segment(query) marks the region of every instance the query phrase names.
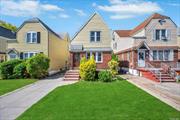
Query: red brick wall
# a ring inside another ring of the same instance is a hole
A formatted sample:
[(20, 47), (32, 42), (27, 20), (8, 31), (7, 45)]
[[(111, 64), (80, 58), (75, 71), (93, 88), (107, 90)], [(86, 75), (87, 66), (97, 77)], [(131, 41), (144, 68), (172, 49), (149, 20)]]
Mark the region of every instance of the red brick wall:
[[(101, 63), (96, 63), (97, 67), (97, 69), (104, 69), (108, 68), (108, 63), (111, 59), (111, 52), (103, 52), (103, 62)], [(70, 52), (70, 64), (72, 70), (73, 67), (73, 52)], [(81, 52), (80, 55), (81, 58), (87, 55), (86, 54), (85, 52)]]
[(111, 52), (103, 52), (103, 61), (104, 62), (95, 64), (97, 65), (97, 69), (104, 69), (108, 68), (108, 63), (111, 59)]

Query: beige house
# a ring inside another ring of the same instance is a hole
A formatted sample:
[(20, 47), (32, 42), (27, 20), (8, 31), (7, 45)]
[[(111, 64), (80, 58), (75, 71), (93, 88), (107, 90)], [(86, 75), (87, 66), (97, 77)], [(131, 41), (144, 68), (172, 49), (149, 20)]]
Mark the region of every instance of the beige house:
[(7, 60), (6, 59), (6, 55), (7, 45), (7, 41), (15, 40), (16, 38), (15, 33), (12, 31), (1, 26), (0, 27), (0, 62)]
[(126, 70), (133, 74), (134, 74), (138, 75), (140, 70), (147, 68), (156, 68), (156, 71), (157, 70), (165, 66), (170, 66), (173, 68), (177, 68), (178, 62), (178, 49), (177, 32), (177, 28), (176, 24), (172, 21), (170, 17), (155, 13), (132, 30), (115, 30), (113, 36), (112, 47), (114, 52), (119, 56), (119, 60), (123, 63), (125, 63), (121, 66), (127, 69)]
[(34, 55), (39, 53), (43, 53), (49, 57), (50, 59), (50, 66), (49, 70), (51, 71), (55, 71), (66, 68), (68, 64), (68, 58), (69, 54), (68, 47), (69, 40), (66, 36), (63, 38), (52, 30), (44, 23), (39, 19), (38, 18), (34, 18), (32, 19), (26, 20), (18, 29), (16, 33), (16, 40), (14, 40), (8, 41), (7, 50), (7, 59), (14, 59), (18, 58), (22, 59), (26, 59)]
[(101, 16), (97, 13), (94, 13), (90, 18), (75, 35), (71, 41), (70, 46), (70, 52), (71, 68), (75, 68), (79, 67), (80, 60), (83, 56), (87, 58), (88, 59), (90, 58), (93, 54), (97, 65), (97, 68), (100, 69), (107, 68), (108, 66), (107, 64), (108, 62), (111, 58), (111, 51), (112, 53), (111, 44), (111, 31), (107, 25), (103, 20)]

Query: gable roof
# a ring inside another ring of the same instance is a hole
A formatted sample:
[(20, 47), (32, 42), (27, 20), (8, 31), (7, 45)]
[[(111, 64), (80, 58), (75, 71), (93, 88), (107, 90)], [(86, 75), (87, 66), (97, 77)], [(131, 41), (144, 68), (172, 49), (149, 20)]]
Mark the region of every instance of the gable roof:
[(133, 29), (128, 31), (124, 30), (117, 30), (114, 32), (118, 31), (119, 33), (117, 34), (121, 36), (119, 37), (127, 37), (132, 36), (132, 35), (146, 27), (150, 22), (152, 19), (170, 19), (170, 17), (156, 13), (153, 14), (144, 21), (137, 26)]
[(16, 39), (16, 33), (12, 31), (1, 26), (0, 27), (0, 36), (10, 39)]
[(115, 30), (115, 31), (119, 36), (124, 37), (130, 37), (130, 34), (131, 30)]
[(50, 28), (42, 21), (38, 18), (36, 17), (34, 18), (32, 18), (25, 21), (23, 23), (18, 29), (17, 31), (18, 31), (27, 23), (39, 23), (43, 25), (48, 31), (52, 33), (56, 36), (60, 38), (62, 37), (56, 33)]
[[(79, 30), (79, 31), (75, 33), (76, 34), (72, 37), (72, 41), (80, 32), (92, 19), (95, 15), (97, 15), (101, 17), (99, 18), (103, 18), (98, 14), (100, 13), (95, 12), (88, 20), (83, 26), (82, 24), (82, 26)], [(103, 20), (103, 19), (101, 20), (105, 23)]]

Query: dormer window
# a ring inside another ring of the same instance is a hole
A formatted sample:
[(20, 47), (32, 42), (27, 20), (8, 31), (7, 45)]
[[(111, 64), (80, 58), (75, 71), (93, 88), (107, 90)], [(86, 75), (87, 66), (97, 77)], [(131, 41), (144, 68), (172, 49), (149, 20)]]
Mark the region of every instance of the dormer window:
[(90, 34), (90, 42), (100, 42), (100, 31), (91, 31)]
[(28, 32), (26, 38), (26, 42), (29, 43), (37, 43), (37, 32), (31, 31), (32, 32)]

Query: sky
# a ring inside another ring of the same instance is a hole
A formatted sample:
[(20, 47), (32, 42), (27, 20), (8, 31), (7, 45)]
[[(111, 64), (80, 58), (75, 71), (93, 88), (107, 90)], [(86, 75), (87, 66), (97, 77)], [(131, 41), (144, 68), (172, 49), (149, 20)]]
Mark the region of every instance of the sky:
[(106, 23), (110, 29), (115, 30), (123, 30), (132, 29), (142, 22), (152, 14), (155, 13), (159, 13), (163, 15), (169, 16), (175, 23), (179, 28), (180, 24), (180, 0), (0, 0), (0, 20), (2, 20), (17, 26), (18, 27), (26, 20), (33, 17), (37, 17), (41, 19), (45, 23), (54, 31), (57, 33), (68, 32), (71, 37), (80, 29), (82, 25), (86, 23), (90, 17), (94, 12), (98, 12), (103, 18)]

